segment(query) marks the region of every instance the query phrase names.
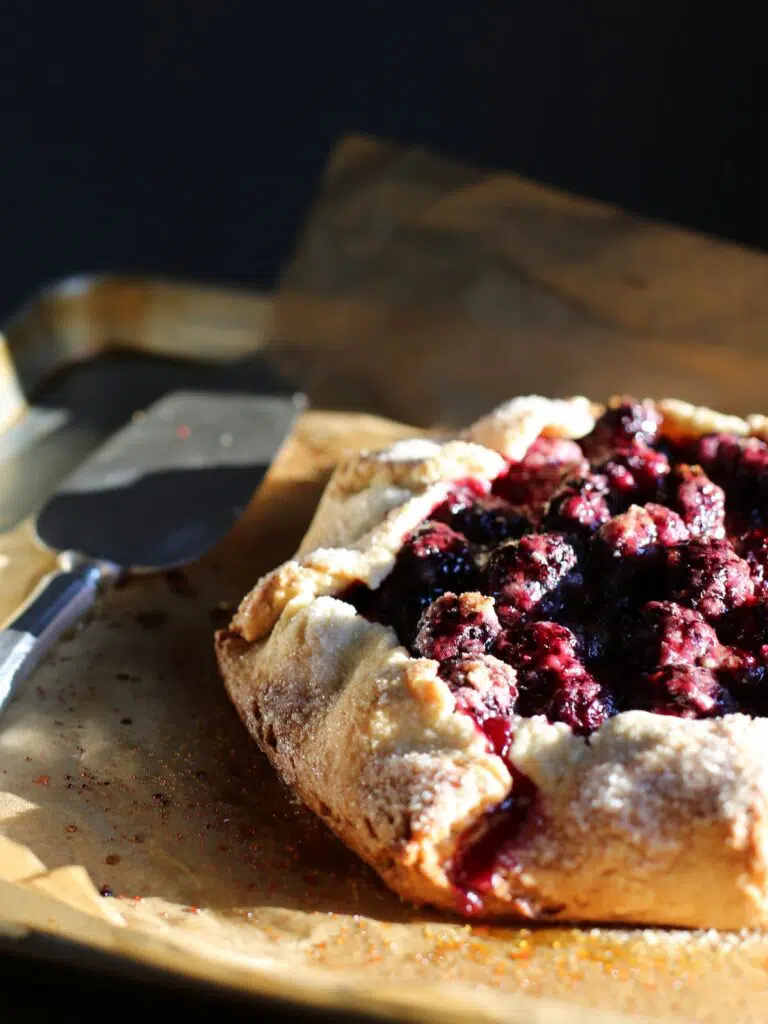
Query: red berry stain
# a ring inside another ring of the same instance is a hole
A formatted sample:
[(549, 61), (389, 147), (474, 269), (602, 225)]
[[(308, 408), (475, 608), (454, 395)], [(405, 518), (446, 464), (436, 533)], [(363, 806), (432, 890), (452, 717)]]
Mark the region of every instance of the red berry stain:
[(494, 877), (499, 870), (507, 870), (515, 865), (518, 853), (537, 816), (538, 791), (534, 784), (524, 775), (510, 766), (513, 779), (513, 786), (509, 796), (494, 809), (488, 812), (462, 836), (457, 847), (450, 873), (452, 883), (455, 888), (458, 908), (461, 913), (470, 916), (483, 910), (485, 897), (492, 892)]

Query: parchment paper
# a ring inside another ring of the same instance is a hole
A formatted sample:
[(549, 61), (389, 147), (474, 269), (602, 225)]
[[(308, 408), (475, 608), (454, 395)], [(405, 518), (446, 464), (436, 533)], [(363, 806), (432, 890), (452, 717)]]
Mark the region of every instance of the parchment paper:
[[(241, 726), (224, 695), (211, 654), (211, 631), (260, 572), (291, 553), (308, 519), (331, 461), (345, 446), (376, 445), (413, 431), (369, 417), (309, 413), (236, 532), (217, 551), (184, 574), (138, 580), (105, 596), (91, 620), (59, 647), (18, 700), (8, 708), (0, 732), (0, 818), (6, 838), (25, 847), (0, 847), (2, 918), (35, 925), (200, 975), (335, 1005), (394, 1007), (449, 1019), (582, 1020), (576, 1006), (714, 1018), (726, 999), (735, 1019), (762, 1019), (768, 1010), (765, 982), (768, 942), (757, 936), (590, 930), (473, 927), (434, 912), (414, 910), (396, 899), (361, 863), (285, 793)], [(36, 557), (27, 533), (27, 572)], [(565, 1017), (550, 1000), (572, 1003)], [(0, 580), (14, 576), (10, 559)]]
[(511, 395), (535, 392), (551, 396), (584, 392), (597, 397), (628, 391), (660, 397), (671, 395), (736, 413), (764, 412), (768, 271), (767, 255), (642, 219), (614, 207), (565, 194), (509, 174), (489, 172), (417, 150), (355, 136), (338, 148), (294, 258), (284, 274), (276, 302), (273, 352), (311, 395), (316, 407), (371, 411), (424, 427), (442, 424), (461, 427)]
[[(414, 429), (356, 413), (306, 414), (240, 526), (220, 549), (183, 575), (138, 579), (103, 598), (90, 622), (62, 643), (0, 723), (0, 928), (39, 927), (193, 975), (327, 1006), (374, 1010), (403, 1019), (546, 1021), (610, 1020), (623, 1013), (702, 1020), (765, 1020), (768, 1016), (768, 941), (762, 935), (558, 928), (484, 928), (404, 905), (282, 789), (229, 706), (215, 670), (212, 631), (260, 574), (294, 552), (329, 469), (341, 450), (385, 444)], [(275, 357), (308, 391), (316, 408), (369, 409), (423, 426), (463, 423), (501, 398), (520, 391), (607, 393), (616, 390), (677, 394), (744, 412), (762, 407), (760, 332), (768, 288), (765, 261), (748, 253), (643, 224), (625, 215), (429, 157), (361, 142), (332, 167), (317, 208), (277, 302), (270, 345)], [(8, 616), (51, 561), (24, 527), (0, 539), (0, 614)], [(730, 351), (716, 345), (716, 331), (733, 342)]]

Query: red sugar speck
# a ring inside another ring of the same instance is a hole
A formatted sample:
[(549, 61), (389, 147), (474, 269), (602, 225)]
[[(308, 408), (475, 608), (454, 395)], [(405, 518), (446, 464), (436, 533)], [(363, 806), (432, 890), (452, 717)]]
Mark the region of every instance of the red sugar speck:
[(35, 780), (35, 784), (43, 786), (47, 786), (50, 781), (50, 776), (46, 775), (41, 775)]
[(66, 831), (70, 833), (74, 833), (78, 831), (78, 829), (76, 825), (72, 824), (66, 826)]

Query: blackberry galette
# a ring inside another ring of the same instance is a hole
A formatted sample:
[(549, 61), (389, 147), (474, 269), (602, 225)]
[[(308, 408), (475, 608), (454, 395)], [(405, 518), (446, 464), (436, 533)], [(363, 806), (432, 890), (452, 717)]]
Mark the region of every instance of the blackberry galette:
[(479, 917), (517, 917), (735, 928), (768, 924), (768, 421), (758, 415), (745, 420), (682, 403), (618, 397), (602, 408), (581, 397), (558, 401), (532, 396), (511, 400), (453, 440), (405, 440), (380, 453), (362, 452), (338, 465), (296, 558), (261, 579), (215, 642), (225, 685), (246, 726), (289, 786), (402, 897)]

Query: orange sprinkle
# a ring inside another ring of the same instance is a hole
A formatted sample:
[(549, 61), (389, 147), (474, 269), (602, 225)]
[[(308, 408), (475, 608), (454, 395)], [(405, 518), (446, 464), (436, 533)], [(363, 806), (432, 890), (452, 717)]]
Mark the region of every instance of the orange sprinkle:
[(35, 784), (43, 786), (47, 786), (50, 781), (50, 775), (41, 775), (35, 780)]

